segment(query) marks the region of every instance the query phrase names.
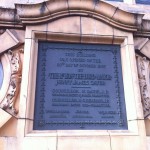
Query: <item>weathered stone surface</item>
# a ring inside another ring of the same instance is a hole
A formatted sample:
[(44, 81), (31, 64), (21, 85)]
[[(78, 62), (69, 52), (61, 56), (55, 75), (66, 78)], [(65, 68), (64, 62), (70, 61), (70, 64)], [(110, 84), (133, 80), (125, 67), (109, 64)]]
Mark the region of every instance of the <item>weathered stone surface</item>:
[(59, 137), (58, 140), (58, 146), (57, 144), (58, 150), (67, 150), (65, 149), (70, 150), (70, 149), (73, 150), (92, 150), (90, 149), (99, 150), (99, 149), (106, 150), (111, 150), (110, 137), (108, 136), (91, 137), (90, 137), (91, 136), (87, 137)]
[(18, 0), (9, 0), (9, 4), (8, 1), (4, 0), (1, 0), (0, 2), (0, 6), (6, 8), (15, 8), (15, 3), (29, 4), (38, 3), (45, 1), (46, 0), (20, 0), (22, 1)]
[[(141, 150), (146, 150), (146, 139), (142, 139), (141, 137), (141, 139), (137, 137), (136, 138), (135, 136), (133, 141), (133, 136), (124, 136), (126, 137), (120, 136), (113, 136), (115, 137), (111, 137), (111, 146), (112, 150), (132, 150), (134, 149), (139, 150), (143, 149)], [(128, 141), (132, 141), (133, 142), (128, 142)], [(143, 142), (144, 140), (144, 144)]]
[(0, 115), (1, 113), (0, 122), (0, 129), (12, 116), (11, 115), (0, 108)]
[(47, 31), (49, 32), (53, 32), (68, 33), (76, 33), (80, 34), (80, 17), (78, 16), (74, 17), (70, 17), (62, 18), (52, 22), (53, 23), (48, 23)]
[[(146, 135), (150, 137), (150, 126), (149, 128), (150, 124), (150, 119), (147, 118), (145, 121), (146, 133)], [(150, 143), (149, 142), (149, 144), (150, 144)]]
[[(7, 1), (1, 0), (1, 4), (2, 6), (15, 8), (14, 3), (18, 3), (31, 4), (29, 5), (16, 5), (16, 10), (17, 15), (15, 16), (14, 9), (7, 9), (2, 12), (0, 25), (13, 28), (10, 32), (14, 37), (13, 42), (8, 42), (8, 45), (7, 45), (6, 40), (1, 40), (0, 50), (6, 50), (9, 48), (6, 48), (9, 44), (16, 45), (15, 41), (24, 42), (23, 33), (24, 32), (15, 30), (13, 29), (21, 27), (26, 33), (24, 56), (23, 77), (21, 88), (18, 119), (15, 127), (17, 127), (17, 138), (15, 139), (3, 138), (6, 140), (0, 140), (0, 149), (9, 150), (36, 149), (43, 150), (47, 149), (56, 150), (78, 150), (92, 149), (115, 150), (145, 150), (146, 140), (141, 101), (137, 76), (137, 69), (135, 63), (135, 58), (133, 36), (133, 31), (136, 36), (140, 34), (142, 36), (150, 36), (149, 21), (149, 16), (145, 17), (146, 21), (143, 25), (143, 15), (138, 14), (141, 12), (150, 12), (149, 8), (147, 6), (139, 5), (140, 6), (132, 5), (128, 5), (124, 3), (109, 2), (115, 6), (107, 5), (107, 1), (98, 3), (98, 1), (92, 0), (85, 1), (73, 0), (53, 0), (39, 4), (33, 4), (39, 2), (43, 2), (43, 0), (25, 0), (21, 1), (17, 0), (14, 1), (10, 0), (9, 3)], [(56, 131), (33, 131), (34, 107), (34, 95), (36, 72), (37, 55), (38, 51), (38, 40), (43, 40), (67, 42), (109, 44), (119, 44), (121, 47), (121, 58), (123, 77), (128, 123), (128, 130), (120, 131), (100, 131), (68, 131), (62, 130)], [(145, 49), (140, 49), (149, 57), (149, 45), (147, 45)], [(136, 46), (141, 48), (143, 42), (138, 41)], [(120, 8), (129, 11), (129, 12), (123, 12)], [(12, 128), (7, 128), (9, 133)], [(126, 2), (130, 3), (132, 1), (126, 0)], [(62, 35), (60, 32), (66, 33)], [(149, 128), (149, 124), (145, 127)], [(134, 14), (130, 12), (137, 12)], [(10, 41), (9, 37), (7, 41)]]
[[(8, 29), (1, 35), (0, 36), (0, 40), (2, 44), (3, 42), (2, 46), (1, 44), (0, 53), (5, 52), (7, 50), (19, 45), (20, 44), (24, 42), (24, 31), (18, 30), (11, 30), (13, 29), (9, 30)], [(7, 43), (4, 42), (7, 40)]]
[(3, 137), (0, 137), (0, 149), (2, 150), (6, 150), (7, 142), (7, 138)]

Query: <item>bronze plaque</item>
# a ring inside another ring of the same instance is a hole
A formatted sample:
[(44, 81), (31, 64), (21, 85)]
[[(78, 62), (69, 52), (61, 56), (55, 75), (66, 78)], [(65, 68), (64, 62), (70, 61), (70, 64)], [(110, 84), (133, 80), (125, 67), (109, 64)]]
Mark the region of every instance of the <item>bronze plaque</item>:
[(123, 85), (121, 64), (120, 49), (120, 45), (109, 45), (77, 44), (61, 43), (39, 42), (38, 53), (37, 73), (36, 86), (35, 100), (34, 123), (33, 129), (36, 130), (123, 130), (127, 129), (127, 124)]

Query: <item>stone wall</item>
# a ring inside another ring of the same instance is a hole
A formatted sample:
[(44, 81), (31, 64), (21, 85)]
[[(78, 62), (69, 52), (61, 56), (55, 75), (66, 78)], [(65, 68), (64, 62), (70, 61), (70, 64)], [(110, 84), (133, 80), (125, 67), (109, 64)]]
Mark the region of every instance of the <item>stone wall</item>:
[[(54, 1), (49, 1), (33, 4), (32, 1), (27, 1), (28, 5), (19, 3), (14, 6), (10, 2), (10, 8), (0, 8), (1, 33), (0, 38), (1, 43), (0, 50), (0, 58), (3, 68), (4, 75), (3, 79), (3, 83), (0, 89), (0, 148), (6, 150), (24, 150), (28, 149), (45, 150), (68, 150), (73, 149), (86, 150), (97, 149), (110, 150), (143, 150), (150, 149), (149, 144), (149, 138), (150, 132), (149, 123), (150, 106), (149, 97), (149, 63), (150, 59), (149, 48), (150, 24), (149, 19), (149, 7), (142, 5), (138, 5), (148, 9), (142, 9), (136, 5), (132, 4), (112, 2), (96, 1), (89, 0), (85, 1), (75, 0), (58, 0)], [(125, 98), (128, 128), (127, 130), (50, 130), (46, 131), (40, 130), (33, 130), (35, 96), (38, 47), (38, 41), (57, 42), (74, 43), (120, 45), (122, 73), (123, 75), (123, 83)], [(3, 0), (2, 6), (7, 5)], [(146, 13), (141, 14), (140, 12)]]

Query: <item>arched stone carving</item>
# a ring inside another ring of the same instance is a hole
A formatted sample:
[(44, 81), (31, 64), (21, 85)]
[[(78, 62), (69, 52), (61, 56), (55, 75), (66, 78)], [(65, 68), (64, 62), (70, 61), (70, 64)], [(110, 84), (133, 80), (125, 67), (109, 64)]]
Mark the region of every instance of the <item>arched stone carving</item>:
[(75, 15), (92, 17), (102, 21), (114, 27), (128, 31), (132, 31), (142, 36), (145, 35), (149, 34), (150, 32), (149, 28), (150, 24), (149, 20), (147, 20), (143, 19), (144, 14), (128, 12), (120, 9), (120, 8), (112, 5), (106, 1), (96, 0), (64, 0), (53, 0), (49, 1), (45, 1), (40, 3), (27, 5), (25, 4), (15, 4), (15, 9), (3, 8), (1, 8), (0, 20), (1, 26), (8, 27), (14, 27), (14, 23), (16, 28), (20, 29), (19, 28), (23, 29), (25, 25), (33, 25), (45, 22), (56, 20), (56, 19)]
[(138, 56), (137, 58), (138, 74), (140, 87), (141, 93), (142, 102), (143, 106), (144, 116), (145, 118), (149, 118), (150, 120), (150, 62), (145, 58), (147, 57), (142, 57)]
[[(10, 76), (8, 88), (7, 85), (4, 87), (2, 85), (2, 89), (3, 88), (7, 88), (4, 98), (0, 99), (0, 107), (5, 110), (14, 115), (16, 115), (18, 111), (17, 107), (16, 109), (15, 106), (15, 102), (19, 92), (19, 90), (21, 79), (21, 75), (22, 65), (21, 61), (20, 54), (21, 51), (16, 51), (14, 52), (10, 50), (8, 52), (3, 55), (5, 55), (5, 59), (10, 60), (8, 61), (3, 62), (3, 64), (6, 63), (10, 63), (6, 65), (9, 65), (10, 67)], [(9, 69), (9, 68), (4, 68), (4, 70), (7, 69)], [(4, 82), (3, 84), (5, 84)]]

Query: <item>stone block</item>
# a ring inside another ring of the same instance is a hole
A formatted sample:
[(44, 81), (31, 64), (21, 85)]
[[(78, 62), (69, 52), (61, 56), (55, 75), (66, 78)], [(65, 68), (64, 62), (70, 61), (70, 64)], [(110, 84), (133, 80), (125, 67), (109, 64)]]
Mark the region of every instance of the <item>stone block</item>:
[(21, 17), (25, 17), (25, 16), (29, 18), (30, 18), (30, 17), (35, 19), (36, 18), (49, 14), (49, 11), (45, 4), (46, 3), (37, 3), (35, 4), (27, 5), (19, 4), (15, 4), (15, 6), (17, 10), (17, 14)]
[(147, 150), (150, 150), (150, 137), (148, 135), (146, 140), (147, 142)]
[(36, 31), (41, 32), (39, 31), (45, 32), (46, 35), (47, 28), (47, 24), (44, 24), (42, 25), (28, 26), (26, 27), (25, 38), (28, 39), (34, 38), (34, 32)]
[(90, 35), (82, 35), (81, 39), (81, 43), (85, 43), (98, 44), (111, 44), (113, 41), (113, 36), (104, 36)]
[(144, 141), (145, 140), (137, 136), (111, 136), (111, 150), (139, 150), (143, 149), (141, 150), (146, 150), (146, 143), (142, 141)]
[(69, 11), (74, 10), (80, 10), (78, 9), (85, 10), (89, 10), (93, 11), (94, 9), (95, 3), (94, 5), (95, 2), (90, 0), (86, 0), (86, 4), (84, 0), (82, 1), (77, 0), (79, 1), (76, 0), (70, 0), (68, 1)]
[(17, 123), (18, 120), (14, 117), (13, 117), (7, 121), (0, 129), (0, 136), (5, 137), (15, 137), (16, 135), (16, 129), (17, 125), (18, 121)]
[(150, 136), (150, 120), (149, 119), (145, 119), (145, 123), (146, 135), (149, 136)]
[(81, 30), (82, 34), (98, 35), (103, 35), (112, 36), (113, 34), (113, 28), (104, 23), (92, 18), (82, 17), (81, 18)]
[(57, 132), (58, 136), (63, 137), (61, 136), (70, 137), (74, 137), (72, 136), (76, 137), (80, 137), (87, 136), (85, 137), (96, 136), (94, 137), (99, 136), (108, 136), (109, 134), (107, 130), (58, 130)]
[(7, 138), (7, 146), (6, 150), (18, 150), (18, 144), (20, 143), (17, 143), (17, 139), (14, 137), (11, 137)]
[(1, 113), (0, 122), (0, 128), (8, 121), (9, 121), (12, 116), (8, 113), (0, 108), (0, 115)]
[[(132, 51), (133, 53), (134, 49), (132, 45), (132, 47), (126, 46), (121, 48), (121, 53), (122, 67), (122, 71), (124, 87), (124, 92), (126, 107), (127, 116), (127, 120), (130, 120), (137, 119), (136, 105), (135, 102), (135, 95), (134, 91), (135, 92), (133, 87), (138, 85), (138, 84), (133, 82), (133, 78), (132, 74), (133, 74), (131, 66), (132, 59), (131, 61), (130, 56), (131, 58), (129, 50), (130, 51)], [(135, 61), (134, 59), (133, 61)]]
[[(19, 43), (19, 42), (17, 38), (8, 30), (7, 30), (0, 36), (0, 40), (2, 44), (3, 43), (2, 45), (1, 43), (0, 53), (1, 53), (7, 50), (12, 48), (13, 47), (20, 44)], [(7, 44), (6, 42), (7, 39)]]
[(90, 136), (86, 137), (58, 137), (58, 144), (57, 146), (58, 150), (93, 150), (91, 149), (96, 150), (111, 150), (110, 143), (110, 137), (108, 136)]
[(10, 31), (14, 36), (17, 40), (18, 38), (18, 40), (20, 43), (24, 43), (25, 37), (25, 31), (23, 30), (18, 30), (10, 29)]
[(4, 137), (0, 137), (0, 150), (6, 150), (7, 140), (8, 139)]
[(141, 50), (144, 46), (149, 40), (148, 38), (134, 38), (134, 43), (135, 49)]
[(130, 65), (132, 72), (131, 70), (131, 75), (130, 75), (132, 78), (133, 90), (134, 94), (134, 98), (133, 100), (135, 104), (136, 110), (137, 119), (144, 119), (143, 116), (143, 109), (141, 101), (141, 97), (139, 83), (137, 68), (136, 60), (135, 56), (135, 52), (134, 47), (133, 45), (129, 45), (127, 46), (128, 48), (128, 52), (130, 61)]
[[(98, 3), (97, 4), (95, 7), (95, 11), (98, 13), (103, 15), (103, 17), (102, 17), (104, 20), (105, 21), (111, 20), (109, 19), (112, 18), (112, 17), (116, 10), (116, 7), (112, 5), (108, 5), (108, 4), (102, 1), (101, 1)], [(108, 17), (108, 20), (106, 18), (104, 17)]]
[(57, 2), (55, 1), (47, 1), (46, 3), (47, 7), (51, 14), (63, 11), (68, 11), (68, 7), (67, 0), (57, 0)]
[(140, 52), (147, 56), (149, 59), (150, 57), (150, 48), (149, 50), (150, 45), (150, 41), (149, 41), (146, 43), (145, 44), (143, 47), (143, 49), (142, 47)]
[(29, 39), (25, 39), (24, 54), (24, 63), (25, 65), (23, 66), (22, 75), (22, 80), (23, 78), (21, 85), (20, 97), (19, 112), (18, 116), (24, 118), (25, 118), (26, 106), (26, 102), (28, 93), (28, 89), (30, 92), (31, 90), (32, 89), (28, 88), (28, 78), (27, 73), (29, 73), (30, 69), (29, 65), (30, 63), (30, 53), (34, 51), (31, 51), (31, 48), (34, 48), (32, 47), (33, 45), (33, 40)]
[(56, 137), (35, 137), (37, 138), (33, 137), (27, 137), (25, 138), (24, 139), (22, 149), (23, 150), (56, 150)]
[(125, 32), (121, 30), (114, 28), (114, 36), (119, 36), (126, 37), (125, 41), (124, 42), (121, 46), (128, 45), (126, 44), (130, 45), (133, 45), (134, 44), (133, 40), (133, 36), (132, 33), (128, 32)]
[(79, 35), (80, 31), (80, 18), (79, 16), (77, 17), (70, 17), (59, 19), (48, 24), (48, 31), (62, 33), (78, 33)]
[(66, 34), (58, 33), (47, 32), (47, 40), (50, 41), (65, 42), (66, 42), (66, 38), (67, 40), (67, 42), (70, 43), (70, 42), (73, 43), (71, 42), (76, 43), (80, 43), (81, 40), (80, 35), (81, 34), (70, 34), (64, 33)]

